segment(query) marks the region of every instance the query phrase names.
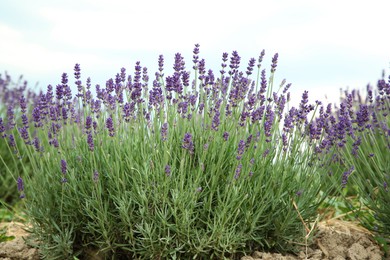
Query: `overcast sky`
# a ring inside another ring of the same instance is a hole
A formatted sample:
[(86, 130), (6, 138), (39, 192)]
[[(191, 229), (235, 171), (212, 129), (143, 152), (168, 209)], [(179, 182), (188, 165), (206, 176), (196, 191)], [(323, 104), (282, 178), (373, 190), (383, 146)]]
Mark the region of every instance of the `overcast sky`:
[(251, 1), (247, 0), (199, 0), (195, 1), (173, 0), (144, 0), (140, 1), (110, 0), (87, 0), (67, 1), (40, 0), (30, 1), (0, 0), (0, 73), (7, 71), (15, 79), (22, 73), (32, 87), (39, 80), (39, 88), (45, 89), (48, 84), (58, 85), (62, 73), (66, 72), (72, 76), (74, 63), (80, 63), (83, 81), (90, 75), (93, 84), (104, 84), (107, 79), (114, 76), (123, 67), (132, 72), (136, 61), (147, 67), (152, 78), (156, 69), (158, 54), (164, 54), (167, 67), (172, 67), (174, 55), (178, 51), (185, 56), (188, 70), (192, 67), (191, 60), (194, 43), (200, 43), (200, 58), (205, 58), (207, 67), (219, 72), (222, 53), (237, 50), (242, 57), (242, 66), (246, 66), (249, 58), (258, 56), (263, 48), (266, 53), (264, 66), (269, 70), (269, 64), (275, 51), (280, 54), (275, 80), (280, 81), (285, 78), (292, 83), (293, 97), (299, 100), (301, 91), (307, 89), (312, 99), (320, 98), (325, 94), (334, 99), (338, 96), (340, 88), (357, 88), (364, 89), (367, 83), (375, 84), (384, 69), (389, 74), (390, 50), (390, 35), (389, 30), (390, 0), (355, 1), (331, 0), (324, 1), (298, 0)]

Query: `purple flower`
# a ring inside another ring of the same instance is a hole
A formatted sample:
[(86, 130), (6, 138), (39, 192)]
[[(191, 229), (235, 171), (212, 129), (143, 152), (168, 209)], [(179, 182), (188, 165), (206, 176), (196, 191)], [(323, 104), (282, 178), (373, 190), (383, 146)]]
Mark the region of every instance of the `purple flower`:
[(250, 116), (250, 112), (246, 111), (245, 108), (244, 108), (240, 116), (240, 121), (239, 125), (243, 127), (245, 125), (246, 121), (246, 119)]
[(147, 68), (145, 67), (143, 67), (142, 71), (142, 75), (143, 87), (147, 87), (149, 79), (148, 72), (147, 73)]
[(160, 81), (159, 83), (158, 78), (156, 78), (153, 82), (153, 86), (152, 90), (149, 91), (149, 105), (152, 105), (157, 106), (158, 104), (162, 104), (164, 101), (164, 99), (162, 91)]
[(204, 75), (206, 71), (205, 68), (205, 60), (203, 59), (201, 59), (198, 64), (198, 70), (200, 75), (199, 75), (198, 79), (203, 80), (205, 76)]
[(5, 130), (6, 130), (3, 122), (3, 120), (0, 116), (0, 133), (2, 138), (5, 138), (6, 137)]
[(94, 143), (93, 139), (92, 134), (90, 131), (87, 136), (87, 141), (89, 148), (90, 151), (94, 151)]
[(263, 105), (259, 107), (253, 111), (252, 110), (251, 116), (251, 120), (253, 124), (256, 122), (260, 121), (262, 118), (264, 113), (265, 107), (264, 105)]
[(107, 128), (109, 132), (109, 136), (113, 137), (115, 135), (115, 131), (113, 123), (113, 120), (111, 116), (108, 119), (107, 117), (106, 124), (106, 128)]
[(22, 114), (21, 119), (22, 117), (22, 123), (27, 129), (29, 127), (29, 123), (28, 118), (26, 114)]
[(240, 163), (237, 167), (235, 172), (234, 179), (238, 179), (240, 175), (242, 168), (242, 164)]
[(228, 53), (224, 52), (222, 55), (222, 59), (223, 63), (221, 64), (222, 70), (221, 68), (220, 72), (222, 75), (225, 74), (225, 70), (224, 70), (227, 65), (226, 63), (228, 59)]
[(124, 106), (123, 107), (123, 116), (126, 122), (129, 122), (131, 118), (132, 117), (135, 110), (135, 105), (136, 105), (135, 101), (132, 101), (130, 104), (126, 102)]
[(224, 132), (223, 135), (224, 140), (227, 141), (229, 137), (229, 133), (228, 132)]
[(24, 190), (24, 186), (23, 179), (19, 176), (17, 180), (17, 188), (19, 193), (21, 193), (19, 197), (19, 198), (23, 199), (21, 198), (25, 198)]
[(283, 151), (287, 151), (288, 142), (287, 137), (285, 133), (283, 133), (282, 136), (283, 147)]
[(286, 94), (288, 90), (291, 86), (293, 84), (289, 83), (285, 86), (285, 87), (283, 91), (283, 94)]
[(163, 77), (164, 74), (162, 73), (164, 69), (163, 66), (164, 68), (164, 59), (163, 55), (159, 55), (158, 64), (159, 76), (162, 77)]
[(8, 126), (7, 124), (8, 129), (13, 129), (16, 124), (15, 121), (14, 113), (14, 109), (12, 105), (8, 106), (7, 112)]
[(166, 141), (167, 140), (168, 132), (168, 123), (166, 122), (164, 123), (163, 124), (161, 128), (161, 137), (163, 141)]
[(263, 158), (267, 157), (268, 153), (269, 155), (270, 150), (268, 149), (266, 149), (263, 154), (263, 156), (262, 154)]
[(258, 62), (257, 67), (260, 68), (261, 66), (262, 61), (265, 54), (265, 50), (263, 49), (260, 54), (258, 60)]
[(97, 170), (95, 170), (93, 174), (93, 181), (96, 183), (97, 182), (99, 178), (99, 174)]
[(87, 116), (86, 119), (85, 127), (87, 131), (88, 132), (89, 132), (92, 126), (92, 118), (91, 116)]
[(194, 153), (194, 145), (192, 139), (192, 135), (190, 133), (186, 133), (182, 141), (183, 142), (182, 147), (183, 148), (189, 151), (189, 152), (192, 156)]
[(284, 95), (283, 95), (278, 99), (277, 106), (277, 110), (279, 118), (282, 118), (282, 114), (284, 110), (286, 102), (286, 99)]
[(171, 166), (167, 164), (165, 167), (165, 172), (166, 176), (170, 176), (171, 174)]
[(27, 105), (25, 97), (22, 95), (19, 100), (20, 105), (21, 109), (21, 111), (23, 114), (26, 113), (27, 109)]
[(213, 85), (214, 83), (215, 77), (212, 70), (210, 70), (212, 69), (208, 70), (208, 73), (205, 79), (205, 84)]
[(33, 120), (34, 124), (35, 122), (35, 127), (41, 127), (43, 125), (41, 121), (41, 115), (39, 107), (35, 107), (33, 110), (32, 114)]
[(175, 60), (173, 68), (175, 71), (176, 72), (180, 72), (184, 70), (185, 68), (185, 64), (184, 59), (180, 53), (176, 53), (175, 56)]
[(258, 98), (259, 98), (261, 102), (261, 106), (265, 100), (264, 92), (265, 93), (267, 89), (267, 85), (266, 72), (264, 68), (261, 72), (261, 84), (260, 82), (261, 86), (258, 94), (259, 95)]
[(52, 85), (48, 85), (46, 95), (46, 99), (49, 105), (50, 103), (50, 106), (53, 102), (54, 95), (53, 94), (53, 89)]
[(9, 134), (8, 138), (9, 136), (9, 146), (12, 147), (16, 147), (15, 139), (14, 138), (13, 134)]
[(311, 106), (309, 106), (307, 105), (308, 101), (308, 91), (304, 91), (302, 95), (302, 99), (299, 105), (298, 116), (300, 120), (305, 121), (306, 119), (307, 114), (312, 110)]
[(33, 141), (33, 146), (34, 144), (35, 149), (37, 152), (41, 152), (43, 151), (43, 147), (41, 147), (39, 138), (37, 137), (35, 137)]
[(341, 184), (342, 188), (345, 188), (348, 182), (348, 179), (350, 175), (354, 169), (354, 166), (352, 166), (349, 170), (343, 173), (342, 180)]
[(356, 157), (358, 156), (357, 152), (361, 143), (361, 137), (359, 136), (357, 140), (353, 143), (352, 154), (353, 155)]
[(17, 180), (17, 188), (19, 192), (25, 191), (24, 190), (24, 184), (22, 178), (19, 176)]
[(200, 44), (199, 46), (199, 44), (195, 44), (195, 47), (193, 51), (193, 62), (194, 64), (193, 69), (195, 70), (197, 69), (197, 65), (199, 56), (198, 57), (199, 51)]
[(252, 74), (253, 68), (255, 65), (256, 60), (253, 58), (251, 58), (248, 64), (247, 70), (246, 73), (248, 76)]
[(359, 127), (360, 128), (359, 131), (363, 131), (363, 129), (365, 126), (369, 121), (369, 115), (368, 106), (361, 103), (359, 111), (356, 114), (356, 120)]
[(60, 85), (60, 84), (56, 86), (56, 97), (59, 102), (64, 96), (64, 91), (62, 85)]
[(237, 150), (237, 154), (236, 158), (237, 160), (241, 160), (243, 154), (245, 150), (246, 145), (244, 140), (240, 140), (238, 146)]
[(68, 118), (68, 109), (67, 111), (66, 107), (62, 107), (62, 116), (64, 121), (66, 121)]
[(229, 66), (231, 70), (229, 71), (229, 75), (232, 75), (236, 73), (238, 68), (239, 68), (240, 60), (241, 59), (240, 56), (239, 56), (237, 51), (233, 51), (232, 54), (231, 61), (230, 59), (230, 64)]
[(67, 171), (67, 162), (63, 159), (61, 159), (61, 170), (62, 174), (64, 174), (65, 175)]
[(270, 105), (268, 105), (266, 109), (266, 113), (265, 117), (264, 128), (265, 136), (267, 137), (266, 142), (270, 142), (271, 141), (269, 137), (271, 137), (272, 133), (271, 132), (273, 124), (274, 118), (274, 113), (272, 110)]
[(21, 137), (22, 137), (26, 144), (29, 144), (29, 134), (26, 127), (24, 126), (21, 128), (19, 128), (19, 132)]
[(272, 59), (271, 69), (271, 73), (274, 73), (276, 69), (278, 60), (278, 53), (275, 53), (274, 57)]
[(211, 126), (213, 130), (217, 131), (220, 123), (220, 113), (221, 112), (217, 111), (216, 112), (214, 115), (212, 122), (212, 126)]
[(56, 148), (60, 147), (59, 146), (58, 140), (55, 138), (53, 138), (50, 142), (49, 140), (49, 144), (54, 146)]
[(255, 161), (255, 159), (253, 158), (250, 159), (250, 164), (253, 165), (254, 165)]
[(177, 107), (178, 109), (178, 113), (183, 115), (181, 116), (184, 118), (185, 118), (185, 114), (187, 114), (188, 110), (188, 102), (186, 101), (182, 101), (184, 102), (180, 102)]
[(83, 96), (82, 91), (82, 83), (80, 79), (81, 77), (80, 69), (80, 65), (79, 64), (75, 64), (74, 71), (74, 76), (76, 80), (75, 83), (78, 89), (78, 93), (77, 95), (78, 97), (82, 97)]

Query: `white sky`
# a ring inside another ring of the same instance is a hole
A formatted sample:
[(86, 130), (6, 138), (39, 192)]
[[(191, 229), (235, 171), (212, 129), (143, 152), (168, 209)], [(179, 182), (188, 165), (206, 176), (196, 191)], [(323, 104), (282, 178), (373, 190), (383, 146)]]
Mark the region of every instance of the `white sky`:
[(80, 63), (83, 81), (90, 75), (93, 84), (101, 84), (124, 68), (133, 73), (135, 61), (141, 60), (141, 65), (148, 67), (151, 79), (157, 67), (158, 54), (164, 54), (167, 68), (172, 68), (174, 53), (179, 52), (185, 56), (187, 70), (192, 67), (192, 52), (195, 42), (200, 44), (200, 56), (205, 59), (207, 68), (219, 71), (222, 53), (237, 50), (242, 58), (243, 70), (251, 57), (257, 58), (263, 48), (266, 52), (264, 66), (269, 71), (270, 60), (275, 52), (280, 53), (276, 77), (278, 83), (284, 78), (292, 84), (293, 98), (299, 100), (301, 91), (307, 89), (312, 99), (322, 98), (325, 93), (332, 99), (338, 97), (340, 88), (355, 88), (364, 89), (367, 83), (375, 84), (384, 69), (389, 73), (390, 51), (390, 37), (389, 28), (390, 0), (355, 1), (343, 0), (316, 1), (310, 0), (277, 0), (271, 1), (253, 0), (206, 0), (189, 1), (179, 0), (144, 0), (140, 1), (122, 0), (66, 0), (60, 1), (40, 0), (30, 1), (0, 0), (0, 73), (7, 71), (15, 80), (22, 73), (32, 88), (38, 80), (40, 88), (58, 84), (62, 73), (67, 71), (73, 83), (73, 68), (75, 63)]

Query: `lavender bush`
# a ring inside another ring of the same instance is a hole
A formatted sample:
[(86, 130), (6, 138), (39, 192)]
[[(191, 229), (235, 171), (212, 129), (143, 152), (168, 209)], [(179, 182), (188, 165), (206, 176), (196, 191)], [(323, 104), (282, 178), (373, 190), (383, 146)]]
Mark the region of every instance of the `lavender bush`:
[[(16, 201), (17, 195), (17, 186), (16, 181), (18, 176), (23, 175), (23, 168), (25, 168), (25, 172), (29, 172), (29, 167), (28, 158), (22, 156), (18, 152), (17, 147), (21, 147), (23, 142), (17, 137), (16, 122), (22, 112), (26, 110), (30, 99), (34, 97), (33, 93), (27, 91), (27, 83), (21, 76), (15, 83), (7, 73), (3, 77), (0, 73), (0, 200), (12, 204)], [(27, 119), (22, 116), (23, 121)], [(25, 122), (25, 126), (29, 123)]]
[(321, 103), (309, 104), (306, 91), (298, 108), (287, 109), (290, 98), (289, 86), (284, 79), (279, 86), (274, 86), (274, 75), (277, 67), (278, 55), (273, 55), (270, 73), (261, 67), (264, 51), (256, 59), (252, 58), (244, 70), (240, 70), (241, 58), (235, 50), (231, 56), (223, 52), (221, 68), (217, 73), (206, 68), (205, 60), (199, 57), (199, 45), (195, 45), (190, 73), (181, 54), (175, 55), (172, 75), (165, 76), (163, 55), (158, 58), (158, 70), (151, 79), (147, 69), (137, 61), (132, 76), (123, 67), (115, 77), (107, 81), (104, 87), (96, 85), (94, 97), (89, 78), (83, 83), (79, 64), (74, 67), (76, 94), (72, 95), (68, 75), (64, 73), (59, 84), (38, 95), (8, 134), (21, 141), (21, 146), (13, 147), (18, 155), (29, 158), (34, 175), (16, 179), (19, 194), (23, 199), (33, 226), (32, 232), (40, 242), (38, 246), (44, 256), (54, 260), (86, 255), (92, 249), (98, 249), (105, 257), (154, 259), (167, 258), (213, 258), (234, 257), (251, 252), (256, 248), (294, 251), (298, 243), (308, 238), (309, 228), (317, 217), (317, 209), (332, 187), (333, 180), (323, 166), (330, 158), (319, 156), (318, 146), (323, 141), (322, 128), (313, 129), (313, 114)]
[(334, 163), (343, 170), (341, 182), (342, 194), (348, 194), (345, 190), (349, 190), (349, 195), (356, 195), (360, 202), (359, 207), (351, 207), (352, 210), (360, 210), (359, 218), (366, 227), (379, 234), (389, 237), (390, 233), (390, 195), (388, 185), (390, 182), (390, 121), (389, 117), (390, 107), (390, 79), (386, 82), (384, 77), (378, 81), (376, 91), (371, 86), (367, 86), (366, 95), (362, 96), (359, 91), (355, 90), (351, 92), (346, 91), (339, 108), (336, 109), (334, 119), (331, 128), (335, 129), (334, 132), (328, 131), (325, 138), (329, 143), (333, 142), (336, 147), (334, 155), (335, 157)]

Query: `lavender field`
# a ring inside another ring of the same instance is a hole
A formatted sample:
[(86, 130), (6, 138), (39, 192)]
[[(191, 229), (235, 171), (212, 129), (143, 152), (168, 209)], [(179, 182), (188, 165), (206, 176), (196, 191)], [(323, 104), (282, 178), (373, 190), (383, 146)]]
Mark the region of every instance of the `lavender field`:
[[(344, 92), (337, 104), (311, 99), (308, 90), (295, 97), (289, 93), (293, 85), (287, 81), (273, 82), (278, 66), (278, 54), (268, 57), (263, 49), (257, 57), (242, 61), (238, 52), (223, 53), (220, 68), (207, 68), (197, 43), (194, 48), (192, 61), (186, 61), (179, 52), (174, 57), (173, 74), (165, 75), (165, 56), (159, 55), (157, 72), (151, 72), (138, 61), (132, 69), (121, 68), (115, 76), (101, 85), (92, 86), (90, 78), (84, 78), (80, 64), (75, 65), (72, 73), (62, 73), (61, 81), (35, 92), (23, 78), (16, 79), (5, 73), (0, 78), (0, 205), (17, 206), (27, 217), (35, 243), (41, 254), (48, 259), (84, 259), (92, 249), (108, 259), (236, 259), (257, 250), (295, 253), (299, 244), (308, 244), (316, 232), (316, 223), (331, 214), (345, 214), (347, 220), (359, 221), (386, 247), (390, 237), (390, 118), (390, 77), (383, 76), (375, 85)], [(263, 68), (263, 59), (271, 60), (271, 68)], [(297, 106), (291, 106), (291, 100), (301, 100)]]

